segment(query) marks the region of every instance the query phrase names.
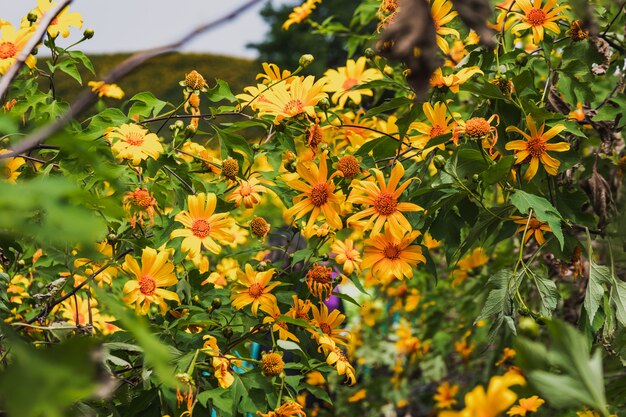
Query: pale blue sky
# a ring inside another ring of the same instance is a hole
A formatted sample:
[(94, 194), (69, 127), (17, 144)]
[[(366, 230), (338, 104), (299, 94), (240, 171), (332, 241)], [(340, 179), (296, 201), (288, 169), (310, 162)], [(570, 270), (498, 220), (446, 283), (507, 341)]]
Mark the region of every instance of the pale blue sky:
[[(89, 53), (128, 52), (162, 45), (174, 41), (192, 29), (226, 14), (238, 6), (243, 4), (248, 0), (75, 0), (72, 4), (70, 10), (80, 12), (84, 20), (83, 29), (90, 28), (95, 30), (95, 37), (82, 44), (79, 49)], [(221, 27), (197, 38), (186, 46), (183, 51), (206, 52), (245, 57), (256, 57), (256, 50), (246, 49), (245, 44), (263, 39), (268, 29), (266, 24), (258, 14), (264, 2), (241, 15), (235, 20), (227, 23)], [(36, 6), (36, 0), (0, 0), (0, 19), (7, 20), (15, 25), (19, 25), (21, 17)], [(82, 30), (74, 30), (69, 40), (63, 40), (61, 45), (68, 45), (82, 36)], [(298, 4), (299, 0), (266, 0), (278, 4)]]

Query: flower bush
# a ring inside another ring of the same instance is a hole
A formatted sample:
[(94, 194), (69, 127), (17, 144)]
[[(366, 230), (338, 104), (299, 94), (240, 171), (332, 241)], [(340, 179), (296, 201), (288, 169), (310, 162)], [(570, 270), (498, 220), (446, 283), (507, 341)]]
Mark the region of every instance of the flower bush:
[[(315, 15), (322, 0), (308, 0), (296, 6), (282, 26), (309, 25), (313, 33), (345, 39), (346, 62), (317, 77), (306, 72), (314, 57), (305, 55), (289, 69), (265, 62), (251, 85), (233, 93), (225, 81), (207, 79), (193, 68), (180, 75), (180, 102), (168, 103), (146, 91), (126, 98), (118, 79), (134, 62), (132, 57), (105, 76), (96, 74), (89, 58), (75, 48), (95, 35), (88, 28), (79, 42), (69, 45), (64, 38), (83, 27), (82, 16), (47, 0), (39, 0), (20, 22), (0, 21), (0, 174), (0, 310), (3, 323), (0, 344), (0, 403), (9, 416), (214, 416), (257, 415), (270, 417), (363, 415), (467, 417), (524, 416), (606, 416), (625, 412), (626, 340), (626, 222), (624, 218), (624, 49), (624, 3), (508, 0), (495, 5), (486, 0), (360, 0), (350, 27)], [(55, 93), (54, 78), (62, 71), (82, 85), (81, 67), (94, 74), (83, 94), (70, 104)]]

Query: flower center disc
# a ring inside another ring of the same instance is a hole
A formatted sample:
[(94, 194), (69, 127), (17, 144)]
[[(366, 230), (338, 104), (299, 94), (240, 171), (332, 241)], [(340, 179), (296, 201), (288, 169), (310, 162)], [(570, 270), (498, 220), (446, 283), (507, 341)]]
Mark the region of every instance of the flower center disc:
[(484, 136), (488, 134), (491, 128), (490, 124), (483, 118), (476, 117), (471, 119), (466, 122), (465, 131), (467, 135), (473, 138), (479, 138)]
[(429, 134), (431, 139), (441, 135), (443, 134), (445, 130), (442, 126), (438, 125), (434, 125), (431, 129)]
[(546, 20), (546, 14), (542, 9), (534, 8), (533, 7), (526, 15), (526, 19), (529, 24), (533, 26), (539, 26), (544, 24)]
[(310, 198), (313, 204), (317, 206), (321, 206), (328, 201), (329, 193), (328, 187), (326, 183), (320, 183), (313, 186), (310, 194)]
[(141, 293), (147, 296), (150, 296), (154, 294), (156, 288), (156, 284), (153, 278), (149, 275), (143, 275), (139, 280), (139, 288)]
[(380, 214), (385, 215), (389, 215), (393, 214), (396, 210), (398, 204), (396, 199), (392, 193), (384, 192), (377, 196), (374, 203), (374, 207)]
[(400, 250), (397, 245), (392, 244), (385, 247), (384, 252), (386, 258), (394, 260), (399, 258), (400, 252)]
[(538, 158), (545, 153), (545, 148), (546, 150), (545, 143), (540, 139), (542, 138), (533, 138), (532, 140), (528, 141), (527, 146), (527, 150), (530, 154), (533, 157)]
[(283, 112), (291, 116), (293, 116), (299, 114), (303, 112), (304, 105), (303, 105), (302, 101), (294, 99), (295, 100), (291, 100), (284, 106), (283, 111)]
[(263, 287), (260, 283), (255, 283), (250, 286), (248, 290), (249, 295), (254, 298), (259, 298), (263, 293)]
[(347, 90), (354, 86), (358, 84), (358, 80), (354, 78), (347, 78), (344, 82), (342, 86), (343, 90)]
[(197, 219), (199, 220), (195, 220), (193, 224), (191, 229), (193, 234), (198, 237), (200, 238), (204, 238), (208, 236), (210, 232), (210, 226), (208, 222), (206, 220), (202, 219)]
[(152, 200), (147, 190), (145, 190), (139, 189), (134, 192), (132, 198), (133, 198), (133, 202), (135, 206), (145, 209), (151, 206), (152, 204)]
[(252, 186), (248, 185), (246, 185), (241, 187), (241, 191), (240, 192), (242, 196), (248, 196), (252, 194)]
[(0, 43), (0, 59), (4, 59), (11, 58), (15, 56), (17, 52), (17, 49), (14, 43), (8, 42), (2, 42), (4, 43)]
[(333, 334), (332, 333), (332, 329), (329, 324), (325, 323), (321, 323), (320, 326), (320, 328), (324, 334), (329, 335)]
[(531, 218), (530, 222), (529, 223), (529, 229), (534, 229), (532, 230), (540, 229), (540, 227), (544, 224), (535, 218)]
[(132, 146), (140, 146), (143, 144), (144, 140), (144, 136), (138, 133), (130, 133), (126, 135), (125, 140), (126, 142)]

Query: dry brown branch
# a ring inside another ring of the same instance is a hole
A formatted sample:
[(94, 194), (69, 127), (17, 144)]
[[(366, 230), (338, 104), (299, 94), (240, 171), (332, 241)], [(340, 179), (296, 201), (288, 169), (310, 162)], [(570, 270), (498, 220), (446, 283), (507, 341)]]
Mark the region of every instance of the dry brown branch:
[[(199, 35), (215, 28), (235, 18), (263, 0), (250, 0), (228, 14), (216, 20), (201, 26), (192, 31), (173, 43), (136, 53), (125, 60), (110, 71), (102, 80), (106, 83), (111, 83), (117, 81), (131, 72), (147, 61), (155, 57), (176, 51), (178, 49)], [(96, 100), (96, 95), (89, 89), (85, 89), (78, 97), (67, 112), (53, 122), (35, 131), (13, 147), (10, 152), (0, 155), (0, 159), (18, 156), (20, 154), (35, 148), (61, 129), (88, 107)]]

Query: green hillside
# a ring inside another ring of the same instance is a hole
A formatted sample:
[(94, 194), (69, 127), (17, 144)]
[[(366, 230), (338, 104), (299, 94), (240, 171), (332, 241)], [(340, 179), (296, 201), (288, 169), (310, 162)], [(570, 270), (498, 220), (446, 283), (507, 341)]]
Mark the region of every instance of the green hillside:
[[(229, 83), (234, 93), (240, 92), (244, 86), (253, 84), (255, 76), (261, 67), (256, 61), (225, 56), (206, 54), (189, 54), (175, 53), (152, 59), (118, 82), (128, 98), (141, 91), (150, 91), (157, 97), (168, 102), (179, 102), (182, 97), (181, 88), (178, 82), (184, 79), (185, 74), (195, 69), (203, 75), (211, 87), (215, 84), (214, 79), (222, 79)], [(79, 68), (85, 86), (88, 81), (99, 79), (111, 69), (129, 56), (129, 54), (112, 54), (110, 55), (96, 55), (90, 56), (97, 74), (95, 77), (84, 68)], [(58, 96), (70, 101), (80, 90), (81, 86), (72, 78), (63, 73), (58, 73), (55, 77), (54, 84)]]

